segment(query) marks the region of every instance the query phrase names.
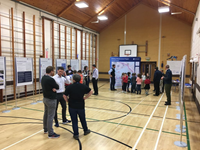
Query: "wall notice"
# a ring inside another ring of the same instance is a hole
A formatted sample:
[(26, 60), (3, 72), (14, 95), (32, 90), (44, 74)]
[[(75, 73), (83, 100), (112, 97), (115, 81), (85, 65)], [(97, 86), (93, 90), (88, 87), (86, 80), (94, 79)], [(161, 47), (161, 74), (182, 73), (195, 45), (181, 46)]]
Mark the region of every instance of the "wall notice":
[(6, 71), (6, 67), (5, 69), (6, 65), (6, 58), (4, 57), (0, 57), (0, 89), (5, 89), (6, 83), (5, 77), (6, 77), (5, 73)]

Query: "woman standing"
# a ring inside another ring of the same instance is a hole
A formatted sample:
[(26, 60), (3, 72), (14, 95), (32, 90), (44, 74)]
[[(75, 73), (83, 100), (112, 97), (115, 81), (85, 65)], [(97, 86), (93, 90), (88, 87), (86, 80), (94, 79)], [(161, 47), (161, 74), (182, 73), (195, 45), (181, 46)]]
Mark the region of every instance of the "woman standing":
[(90, 71), (89, 71), (87, 66), (85, 66), (83, 72), (84, 80), (84, 84), (88, 86), (89, 88), (90, 78)]

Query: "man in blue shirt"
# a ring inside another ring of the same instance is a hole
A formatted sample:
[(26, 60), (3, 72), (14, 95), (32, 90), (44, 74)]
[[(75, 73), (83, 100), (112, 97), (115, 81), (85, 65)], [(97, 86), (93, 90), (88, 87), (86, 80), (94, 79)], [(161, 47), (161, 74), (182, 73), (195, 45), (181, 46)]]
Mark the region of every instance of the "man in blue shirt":
[(171, 93), (172, 79), (172, 73), (170, 69), (169, 70), (169, 65), (166, 65), (165, 69), (167, 70), (165, 76), (160, 79), (163, 79), (165, 83), (165, 89), (167, 98), (167, 102), (165, 102), (165, 105), (171, 105)]

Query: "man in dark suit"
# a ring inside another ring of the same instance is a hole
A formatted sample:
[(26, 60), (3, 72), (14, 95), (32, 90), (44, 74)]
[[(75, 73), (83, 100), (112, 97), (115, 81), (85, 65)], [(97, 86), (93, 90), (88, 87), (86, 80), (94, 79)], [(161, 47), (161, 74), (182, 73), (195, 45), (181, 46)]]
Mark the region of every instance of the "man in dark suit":
[(169, 65), (165, 65), (167, 66), (165, 67), (167, 71), (166, 72), (165, 76), (160, 79), (163, 79), (165, 83), (165, 90), (167, 98), (167, 102), (165, 102), (165, 105), (171, 105), (171, 93), (172, 79), (172, 73), (170, 69), (169, 70)]
[(159, 96), (160, 92), (159, 88), (160, 82), (161, 76), (162, 78), (162, 73), (158, 70), (158, 66), (157, 68), (156, 66), (154, 76), (153, 82), (154, 80), (155, 92), (154, 96)]
[(115, 91), (116, 90), (115, 87), (115, 64), (113, 64), (112, 67), (113, 68), (109, 71), (111, 83), (110, 82), (110, 87), (111, 91)]

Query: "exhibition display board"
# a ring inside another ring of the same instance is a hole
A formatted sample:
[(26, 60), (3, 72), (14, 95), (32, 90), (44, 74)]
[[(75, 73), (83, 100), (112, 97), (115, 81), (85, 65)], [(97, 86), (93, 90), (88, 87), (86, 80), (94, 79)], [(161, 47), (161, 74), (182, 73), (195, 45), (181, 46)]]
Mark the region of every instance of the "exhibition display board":
[(115, 71), (116, 76), (115, 74), (116, 82), (115, 87), (118, 88), (120, 87), (121, 89), (122, 83), (122, 77), (121, 79), (122, 73), (126, 73), (130, 72), (131, 74), (134, 73), (139, 74), (140, 72), (141, 58), (139, 57), (111, 57), (110, 60), (110, 67), (111, 69), (113, 64), (117, 65), (116, 66)]
[(58, 69), (58, 67), (63, 67), (65, 72), (66, 70), (67, 63), (66, 59), (56, 59), (56, 72)]
[(79, 60), (77, 59), (71, 59), (70, 63), (71, 61), (71, 66), (72, 70), (74, 70), (78, 71), (79, 69)]
[[(84, 67), (87, 66), (88, 66), (88, 61), (89, 60), (81, 60), (81, 70), (84, 70)], [(89, 68), (90, 67), (88, 67), (88, 68)]]
[(16, 73), (15, 76), (16, 82), (16, 86), (30, 85), (33, 84), (33, 59), (31, 58), (19, 57), (15, 57), (15, 69)]
[(39, 63), (39, 72), (40, 74), (39, 79), (40, 77), (40, 81), (41, 83), (41, 79), (46, 73), (46, 69), (48, 66), (52, 66), (52, 59), (50, 58), (40, 58)]
[(0, 57), (0, 89), (5, 89), (6, 83), (6, 58), (1, 56)]
[(171, 70), (173, 75), (179, 75), (181, 70), (182, 62), (183, 61), (167, 61), (167, 63), (170, 67), (170, 71)]

